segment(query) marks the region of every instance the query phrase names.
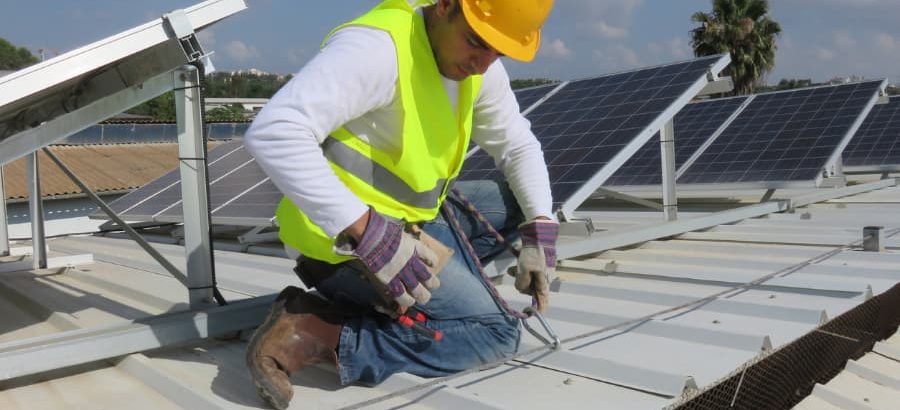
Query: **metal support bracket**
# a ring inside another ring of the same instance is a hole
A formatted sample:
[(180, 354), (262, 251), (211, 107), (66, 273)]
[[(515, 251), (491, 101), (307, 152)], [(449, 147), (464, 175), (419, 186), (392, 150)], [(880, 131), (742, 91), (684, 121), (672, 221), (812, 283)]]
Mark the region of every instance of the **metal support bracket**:
[(709, 82), (698, 94), (698, 96), (702, 96), (720, 94), (729, 92), (734, 89), (734, 84), (732, 78), (727, 76), (723, 77), (717, 77), (712, 73), (708, 73)]
[(85, 194), (102, 210), (140, 246), (164, 268), (185, 286), (188, 286), (187, 279), (183, 273), (154, 248), (129, 225), (123, 220), (98, 196), (79, 178), (51, 151), (46, 147), (42, 150), (82, 191)]
[(177, 120), (181, 183), (182, 205), (185, 237), (184, 242), (187, 262), (186, 269), (191, 309), (197, 309), (212, 303), (214, 290), (212, 248), (210, 233), (207, 175), (207, 161), (205, 155), (202, 122), (201, 94), (199, 88), (199, 73), (196, 67), (187, 64), (175, 72), (175, 97)]
[(559, 235), (571, 236), (588, 237), (595, 231), (594, 224), (590, 218), (586, 218), (582, 219), (575, 219), (565, 222), (561, 222), (559, 228)]
[(602, 187), (598, 187), (596, 191), (599, 194), (613, 198), (633, 203), (653, 209), (660, 210), (660, 211), (664, 209), (663, 205), (656, 202), (634, 196), (617, 191)]
[(885, 249), (885, 234), (882, 226), (867, 226), (863, 228), (863, 250), (869, 252), (883, 252)]
[(162, 16), (166, 28), (173, 36), (177, 38), (180, 46), (187, 60), (192, 62), (199, 61), (203, 64), (207, 72), (211, 72), (215, 71), (209, 54), (205, 53), (197, 38), (196, 34), (192, 25), (184, 10), (178, 9), (166, 14)]
[(660, 144), (661, 156), (662, 178), (663, 213), (665, 221), (673, 221), (677, 219), (677, 202), (676, 181), (675, 152), (674, 150), (675, 142), (674, 119), (670, 119), (660, 130)]
[(28, 155), (28, 165), (29, 205), (31, 224), (33, 252), (32, 262), (32, 269), (43, 269), (48, 267), (47, 262), (46, 241), (44, 229), (44, 216), (40, 183), (39, 161), (37, 150)]
[(278, 231), (262, 233), (266, 229), (271, 228), (267, 226), (258, 226), (253, 228), (241, 235), (237, 236), (238, 243), (249, 245), (266, 242), (274, 242), (278, 241)]
[(7, 221), (6, 195), (4, 185), (3, 166), (0, 164), (0, 256), (10, 256), (10, 248), (9, 235)]

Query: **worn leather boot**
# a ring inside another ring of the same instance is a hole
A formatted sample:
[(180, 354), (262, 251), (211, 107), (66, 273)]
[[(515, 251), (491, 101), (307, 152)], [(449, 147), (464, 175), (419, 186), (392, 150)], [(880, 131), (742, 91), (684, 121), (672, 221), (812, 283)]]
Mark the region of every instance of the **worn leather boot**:
[(316, 295), (310, 294), (297, 287), (289, 286), (281, 292), (271, 307), (268, 316), (255, 332), (249, 343), (246, 357), (252, 378), (260, 396), (276, 409), (284, 409), (288, 407), (293, 394), (293, 388), (289, 376), (309, 364), (328, 362), (337, 365), (337, 349), (341, 328), (342, 317), (336, 314), (327, 301)]

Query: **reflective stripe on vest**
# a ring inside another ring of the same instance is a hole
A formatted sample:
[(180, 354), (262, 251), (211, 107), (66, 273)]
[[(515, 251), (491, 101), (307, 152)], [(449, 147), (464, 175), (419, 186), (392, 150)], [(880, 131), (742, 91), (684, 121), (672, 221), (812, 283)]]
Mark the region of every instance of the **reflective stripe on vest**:
[[(475, 99), (481, 87), (481, 76), (472, 76), (459, 82), (458, 113), (454, 113), (437, 67), (422, 16), (416, 13), (406, 0), (386, 0), (356, 20), (338, 27), (333, 32), (349, 25), (363, 26), (382, 30), (390, 34), (397, 53), (398, 76), (396, 92), (402, 106), (402, 122), (400, 152), (384, 152), (358, 138), (343, 127), (333, 131), (321, 147), (334, 173), (359, 198), (378, 212), (396, 218), (414, 222), (430, 220), (436, 216), (450, 183), (459, 173), (469, 141)], [(331, 263), (338, 263), (350, 258), (333, 253), (334, 239), (325, 234), (306, 214), (285, 197), (280, 203), (276, 214), (280, 228), (280, 240), (309, 257)]]
[(419, 208), (429, 208), (439, 201), (447, 184), (445, 179), (438, 179), (434, 188), (429, 191), (417, 192), (404, 181), (389, 170), (329, 136), (322, 145), (323, 150), (327, 159), (344, 170), (402, 203)]

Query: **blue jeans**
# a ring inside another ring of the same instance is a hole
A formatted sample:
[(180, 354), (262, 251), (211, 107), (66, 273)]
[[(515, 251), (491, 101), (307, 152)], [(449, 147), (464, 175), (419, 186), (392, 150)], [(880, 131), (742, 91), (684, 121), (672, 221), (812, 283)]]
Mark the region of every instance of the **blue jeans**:
[[(320, 282), (316, 288), (322, 295), (337, 303), (363, 309), (365, 313), (351, 318), (343, 324), (338, 350), (340, 380), (343, 385), (358, 382), (376, 385), (394, 373), (405, 372), (424, 377), (443, 376), (511, 356), (518, 349), (520, 333), (518, 320), (504, 312), (490, 294), (474, 263), (448, 223), (443, 211), (436, 219), (422, 225), (423, 230), (455, 251), (452, 259), (439, 275), (441, 286), (433, 291), (431, 300), (419, 308), (427, 317), (426, 327), (444, 332), (442, 341), (429, 340), (386, 316), (375, 312), (371, 307), (382, 300), (365, 278), (349, 264), (341, 265), (333, 275)], [(505, 182), (485, 181), (458, 182), (456, 186), (504, 237), (515, 240), (517, 226), (524, 216)], [(505, 250), (452, 194), (448, 199), (454, 214), (482, 262), (487, 262)]]

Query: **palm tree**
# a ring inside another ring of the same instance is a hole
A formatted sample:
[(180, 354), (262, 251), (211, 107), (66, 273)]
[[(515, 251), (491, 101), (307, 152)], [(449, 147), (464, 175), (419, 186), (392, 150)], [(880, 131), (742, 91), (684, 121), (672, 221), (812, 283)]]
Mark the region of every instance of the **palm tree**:
[(725, 53), (730, 53), (732, 61), (727, 72), (735, 83), (734, 95), (751, 93), (756, 82), (774, 67), (775, 52), (777, 48), (775, 40), (781, 31), (780, 25), (768, 17), (768, 0), (713, 0), (713, 9), (711, 13), (699, 12), (693, 14), (691, 18), (693, 22), (700, 23), (699, 27), (691, 30), (691, 44), (697, 57)]

